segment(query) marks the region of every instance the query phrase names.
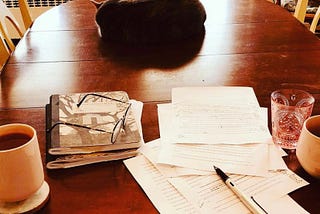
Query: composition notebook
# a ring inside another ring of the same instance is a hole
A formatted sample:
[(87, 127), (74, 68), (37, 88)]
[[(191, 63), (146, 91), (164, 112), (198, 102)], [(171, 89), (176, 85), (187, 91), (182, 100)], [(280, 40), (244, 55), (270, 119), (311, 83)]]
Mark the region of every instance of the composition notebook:
[[(133, 107), (126, 92), (122, 91), (112, 91), (110, 92), (79, 93), (63, 94), (55, 94), (50, 97), (50, 102), (46, 107), (46, 131), (47, 135), (46, 144), (46, 155), (47, 168), (66, 168), (85, 164), (131, 157), (137, 154), (137, 149), (142, 145), (143, 141), (138, 125), (136, 118), (133, 113)], [(115, 130), (115, 126), (120, 127)], [(83, 100), (79, 106), (81, 100)], [(112, 140), (112, 134), (113, 138), (114, 142)]]

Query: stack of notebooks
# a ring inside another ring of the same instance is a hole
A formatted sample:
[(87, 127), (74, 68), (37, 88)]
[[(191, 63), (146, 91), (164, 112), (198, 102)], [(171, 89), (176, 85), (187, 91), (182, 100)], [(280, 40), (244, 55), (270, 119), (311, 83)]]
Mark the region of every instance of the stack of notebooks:
[(138, 150), (144, 142), (142, 136), (141, 126), (142, 102), (130, 100), (127, 93), (123, 91), (114, 91), (110, 92), (86, 93), (59, 94), (51, 95), (50, 102), (46, 107), (46, 167), (50, 169), (67, 168), (105, 161), (117, 160), (135, 156), (138, 152)]
[(285, 153), (273, 143), (268, 128), (268, 119), (267, 109), (260, 107), (252, 88), (248, 87), (188, 87), (186, 88), (173, 88), (172, 93), (172, 104), (158, 104), (158, 111), (160, 135), (160, 139), (147, 143), (140, 148), (140, 155), (123, 161), (126, 166), (148, 196), (160, 213), (251, 213), (248, 209), (216, 173), (213, 166), (217, 166), (227, 173), (243, 193), (251, 197), (268, 213), (278, 213), (284, 210), (288, 213), (308, 213), (287, 195), (289, 193), (308, 184), (307, 182), (288, 169), (282, 158)]

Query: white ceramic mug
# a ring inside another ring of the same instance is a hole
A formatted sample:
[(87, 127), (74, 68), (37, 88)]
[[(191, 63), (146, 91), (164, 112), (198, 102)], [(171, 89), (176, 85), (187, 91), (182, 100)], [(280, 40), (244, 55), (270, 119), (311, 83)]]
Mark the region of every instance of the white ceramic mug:
[(35, 129), (28, 125), (22, 124), (9, 124), (0, 126), (0, 201), (9, 202), (14, 202), (24, 200), (31, 196), (40, 188), (44, 181), (44, 175), (42, 162), (39, 147), (38, 141)]
[(307, 172), (311, 175), (315, 177), (320, 178), (320, 115), (316, 115), (318, 116), (313, 116), (309, 118), (305, 121), (301, 132), (296, 150), (296, 154), (299, 161), (301, 165), (305, 170)]

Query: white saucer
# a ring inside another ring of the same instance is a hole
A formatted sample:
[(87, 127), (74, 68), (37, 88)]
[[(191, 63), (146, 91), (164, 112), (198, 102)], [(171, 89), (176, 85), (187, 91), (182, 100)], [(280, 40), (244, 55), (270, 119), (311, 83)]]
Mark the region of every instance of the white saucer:
[(49, 194), (50, 190), (48, 185), (46, 181), (45, 180), (40, 188), (40, 189), (29, 198), (25, 200), (17, 202), (1, 202), (0, 200), (0, 213), (8, 214), (11, 213), (17, 213), (34, 212), (38, 210), (47, 202), (49, 198)]

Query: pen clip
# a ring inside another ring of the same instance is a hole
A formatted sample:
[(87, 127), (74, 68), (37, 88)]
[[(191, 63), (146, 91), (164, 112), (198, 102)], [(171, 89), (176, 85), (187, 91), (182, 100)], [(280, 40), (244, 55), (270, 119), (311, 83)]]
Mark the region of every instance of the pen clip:
[(253, 196), (250, 197), (253, 202), (265, 213), (268, 214), (264, 208), (255, 200)]

